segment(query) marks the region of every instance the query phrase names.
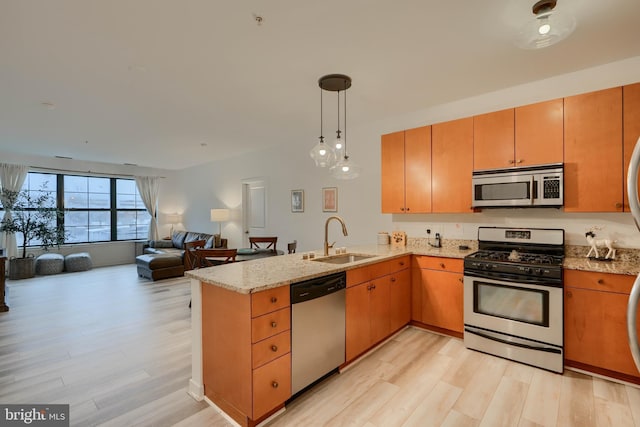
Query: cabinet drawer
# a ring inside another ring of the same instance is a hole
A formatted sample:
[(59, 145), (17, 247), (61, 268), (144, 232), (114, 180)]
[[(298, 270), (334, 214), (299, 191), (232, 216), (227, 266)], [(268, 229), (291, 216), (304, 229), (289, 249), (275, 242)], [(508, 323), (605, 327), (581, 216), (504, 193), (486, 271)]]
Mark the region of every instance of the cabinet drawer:
[(564, 269), (564, 277), (565, 287), (570, 287), (595, 290), (629, 294), (635, 280), (635, 276), (609, 273), (592, 272), (575, 270), (568, 270)]
[(289, 353), (281, 357), (254, 370), (253, 375), (253, 419), (257, 419), (278, 406), (284, 403), (291, 395), (291, 357)]
[(402, 256), (404, 257), (395, 258), (390, 260), (378, 262), (378, 263), (363, 267), (350, 270), (347, 271), (347, 288), (361, 283), (373, 280), (382, 276), (394, 273), (410, 267), (410, 256)]
[(285, 331), (285, 332), (275, 335), (252, 345), (252, 365), (254, 369), (259, 367), (285, 354), (290, 352), (291, 341), (290, 330)]
[(270, 312), (281, 309), (290, 305), (290, 290), (289, 286), (281, 286), (281, 287), (265, 290), (251, 295), (251, 307), (252, 317), (257, 317)]
[(275, 335), (281, 333), (290, 329), (290, 308), (289, 307), (252, 319), (252, 344)]
[(457, 272), (461, 273), (463, 270), (463, 260), (454, 258), (435, 257), (427, 256), (415, 256), (414, 261), (418, 268), (431, 269), (436, 270)]
[(379, 277), (397, 272), (410, 267), (410, 256), (395, 258), (390, 260), (381, 262), (376, 264), (370, 267), (374, 270), (374, 278)]

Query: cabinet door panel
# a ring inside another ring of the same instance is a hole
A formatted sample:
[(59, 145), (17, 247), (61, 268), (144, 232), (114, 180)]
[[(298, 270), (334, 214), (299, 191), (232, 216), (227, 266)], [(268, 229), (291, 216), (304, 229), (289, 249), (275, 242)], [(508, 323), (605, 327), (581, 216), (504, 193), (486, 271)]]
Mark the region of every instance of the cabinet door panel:
[(352, 287), (346, 289), (346, 360), (350, 361), (370, 347), (370, 341), (369, 300), (369, 283), (365, 283)]
[(565, 172), (564, 177), (565, 193), (565, 211), (574, 212), (611, 212), (622, 211), (623, 196), (622, 141), (622, 87), (610, 89), (564, 98), (564, 142)]
[(473, 117), (456, 120), (432, 125), (432, 213), (465, 213), (472, 212), (471, 202), (473, 159)]
[(427, 270), (421, 270), (422, 288), (422, 322), (434, 326), (462, 333), (463, 329), (463, 291), (462, 274), (443, 271)]
[(629, 163), (631, 155), (640, 135), (640, 82), (632, 85), (623, 86), (623, 108), (624, 154), (624, 210), (629, 211), (626, 176), (627, 176)]
[(405, 207), (405, 174), (404, 170), (405, 156), (404, 146), (405, 132), (401, 131), (381, 136), (381, 183), (382, 213), (404, 213)]
[(475, 116), (473, 119), (474, 133), (473, 138), (473, 146), (474, 156), (473, 158), (474, 170), (501, 168), (514, 166), (514, 108)]
[(405, 202), (405, 212), (410, 213), (427, 213), (431, 212), (431, 126), (426, 126), (420, 128), (412, 129), (405, 131)]
[[(634, 364), (628, 344), (626, 326), (626, 311), (628, 299), (628, 295), (608, 292), (602, 292), (569, 287), (565, 289), (565, 312), (564, 316), (565, 344), (565, 358), (574, 361), (638, 377), (640, 374)], [(640, 331), (640, 320), (637, 325)]]
[(390, 295), (389, 299), (390, 309), (390, 332), (394, 332), (409, 323), (411, 315), (411, 273), (408, 268), (402, 271), (389, 276)]
[(515, 108), (515, 166), (527, 166), (563, 162), (563, 98), (548, 101)]
[(390, 331), (390, 306), (389, 302), (390, 294), (390, 284), (388, 277), (378, 279), (371, 282), (372, 287), (369, 292), (371, 336), (371, 344), (375, 344), (389, 335)]

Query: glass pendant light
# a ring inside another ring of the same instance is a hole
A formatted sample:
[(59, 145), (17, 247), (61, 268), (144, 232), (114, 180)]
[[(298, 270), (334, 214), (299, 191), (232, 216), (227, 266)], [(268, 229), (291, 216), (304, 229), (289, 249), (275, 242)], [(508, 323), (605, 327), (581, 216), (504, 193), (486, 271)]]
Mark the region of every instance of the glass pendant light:
[(534, 16), (525, 23), (521, 28), (514, 43), (519, 47), (525, 49), (537, 49), (547, 47), (557, 43), (563, 40), (567, 37), (575, 30), (576, 24), (575, 18), (570, 14), (555, 10), (557, 0), (540, 0), (533, 5), (532, 10)]
[(316, 167), (331, 167), (335, 163), (336, 157), (335, 151), (329, 145), (324, 142), (323, 131), (323, 112), (322, 93), (323, 89), (320, 83), (321, 92), (320, 90), (321, 97), (320, 132), (319, 142), (314, 146), (310, 152), (310, 157), (314, 160)]
[(343, 180), (354, 179), (360, 175), (361, 168), (356, 163), (349, 159), (347, 152), (347, 133), (346, 110), (346, 90), (350, 85), (350, 78), (348, 87), (345, 82), (344, 105), (344, 153), (342, 157), (335, 165), (331, 167), (330, 172), (334, 178)]

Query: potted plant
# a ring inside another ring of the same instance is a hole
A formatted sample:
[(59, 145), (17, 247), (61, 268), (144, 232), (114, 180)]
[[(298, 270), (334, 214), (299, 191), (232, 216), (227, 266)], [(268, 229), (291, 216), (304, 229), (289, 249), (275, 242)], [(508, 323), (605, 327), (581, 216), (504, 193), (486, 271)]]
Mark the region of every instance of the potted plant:
[(66, 236), (62, 222), (58, 220), (63, 217), (63, 211), (56, 208), (56, 201), (50, 192), (43, 186), (40, 192), (31, 192), (23, 190), (18, 192), (2, 189), (3, 199), (9, 201), (8, 205), (12, 206), (10, 218), (4, 218), (0, 223), (0, 231), (13, 234), (21, 233), (23, 237), (22, 246), (22, 254), (20, 258), (12, 257), (9, 262), (9, 279), (21, 279), (35, 276), (35, 260), (33, 255), (27, 256), (27, 247), (36, 240), (45, 251), (55, 245), (59, 247), (64, 241)]

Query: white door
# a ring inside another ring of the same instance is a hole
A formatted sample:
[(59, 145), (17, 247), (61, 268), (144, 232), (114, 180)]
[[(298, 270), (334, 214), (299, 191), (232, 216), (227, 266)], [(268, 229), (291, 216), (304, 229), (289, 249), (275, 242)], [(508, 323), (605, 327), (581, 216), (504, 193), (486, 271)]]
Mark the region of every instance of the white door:
[(266, 202), (267, 190), (266, 181), (262, 179), (249, 179), (243, 181), (243, 247), (249, 247), (249, 236), (262, 236), (266, 235), (266, 227), (267, 223), (266, 212)]

